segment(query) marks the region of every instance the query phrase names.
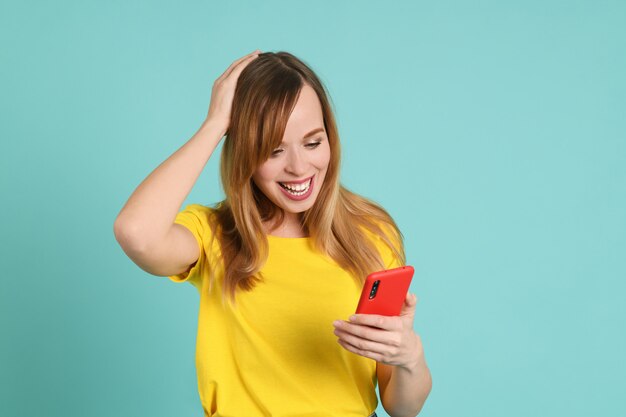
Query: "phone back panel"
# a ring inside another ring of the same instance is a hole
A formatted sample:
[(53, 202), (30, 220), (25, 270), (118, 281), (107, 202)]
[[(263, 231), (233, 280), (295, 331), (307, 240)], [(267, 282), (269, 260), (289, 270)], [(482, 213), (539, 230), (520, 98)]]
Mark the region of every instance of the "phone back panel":
[[(414, 268), (409, 265), (394, 268), (394, 269), (379, 271), (369, 274), (365, 282), (356, 312), (358, 314), (375, 314), (389, 316), (398, 316), (400, 313), (414, 273)], [(372, 289), (376, 281), (378, 281), (376, 292), (371, 299)]]

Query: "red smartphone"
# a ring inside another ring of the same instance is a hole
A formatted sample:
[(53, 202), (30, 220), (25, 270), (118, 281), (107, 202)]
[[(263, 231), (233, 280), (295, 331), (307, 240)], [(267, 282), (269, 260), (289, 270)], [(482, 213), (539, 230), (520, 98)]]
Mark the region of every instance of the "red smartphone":
[(392, 269), (373, 272), (366, 278), (358, 305), (356, 311), (357, 314), (373, 314), (389, 316), (399, 316), (414, 273), (414, 269), (410, 264)]

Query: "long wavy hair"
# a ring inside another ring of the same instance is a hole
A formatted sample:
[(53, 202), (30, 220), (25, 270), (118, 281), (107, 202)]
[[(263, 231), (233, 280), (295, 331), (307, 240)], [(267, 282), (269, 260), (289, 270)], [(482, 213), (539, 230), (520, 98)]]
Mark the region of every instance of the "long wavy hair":
[[(284, 219), (285, 211), (268, 199), (252, 180), (253, 173), (270, 157), (273, 150), (280, 145), (290, 115), (305, 84), (313, 88), (321, 104), (325, 127), (330, 147), (330, 159), (325, 178), (314, 205), (300, 216), (302, 229), (310, 236), (313, 249), (331, 258), (362, 284), (369, 273), (385, 268), (382, 258), (372, 241), (372, 235), (380, 237), (389, 247), (396, 258), (405, 263), (403, 236), (393, 219), (381, 205), (350, 191), (339, 183), (340, 143), (336, 124), (325, 87), (313, 71), (304, 62), (287, 52), (264, 52), (250, 62), (240, 74), (234, 94), (229, 128), (226, 133), (221, 155), (220, 168), (221, 179), (226, 198), (213, 207), (211, 227), (220, 244), (221, 259), (225, 271), (222, 299), (236, 303), (236, 289), (251, 291), (263, 278), (261, 270), (268, 256), (269, 246), (262, 223), (278, 220), (278, 225)], [(211, 286), (214, 279), (213, 268), (210, 269)]]

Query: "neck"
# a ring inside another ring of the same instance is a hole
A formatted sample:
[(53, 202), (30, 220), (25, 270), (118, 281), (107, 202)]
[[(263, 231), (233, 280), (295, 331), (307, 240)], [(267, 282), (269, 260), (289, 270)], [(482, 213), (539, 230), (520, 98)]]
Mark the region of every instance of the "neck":
[(269, 221), (264, 225), (266, 234), (279, 237), (287, 237), (294, 238), (307, 237), (306, 233), (303, 229), (300, 223), (301, 214), (291, 213), (285, 212), (285, 218), (281, 224), (276, 224), (275, 221)]

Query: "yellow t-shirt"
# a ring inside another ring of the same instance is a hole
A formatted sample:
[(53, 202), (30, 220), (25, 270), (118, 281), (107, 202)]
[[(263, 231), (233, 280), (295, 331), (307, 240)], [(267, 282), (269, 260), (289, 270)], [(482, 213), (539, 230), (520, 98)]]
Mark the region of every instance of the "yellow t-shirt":
[[(198, 261), (190, 271), (168, 277), (175, 282), (188, 281), (198, 289), (200, 296), (196, 350), (196, 367), (199, 393), (205, 416), (254, 417), (258, 416), (343, 417), (366, 417), (375, 411), (378, 403), (376, 393), (376, 361), (350, 352), (338, 343), (334, 332), (333, 320), (346, 320), (355, 311), (361, 290), (355, 279), (328, 257), (309, 248), (309, 238), (285, 238), (268, 236), (269, 256), (262, 270), (264, 281), (257, 284), (251, 292), (237, 291), (237, 309), (221, 299), (223, 265), (208, 265), (207, 259), (218, 259), (213, 255), (220, 252), (217, 237), (210, 248), (211, 236), (208, 216), (213, 209), (202, 205), (192, 204), (177, 214), (175, 222), (189, 228), (201, 248)], [(388, 247), (377, 239), (377, 245), (388, 268), (400, 266)], [(208, 268), (214, 268), (217, 279), (209, 292)]]

